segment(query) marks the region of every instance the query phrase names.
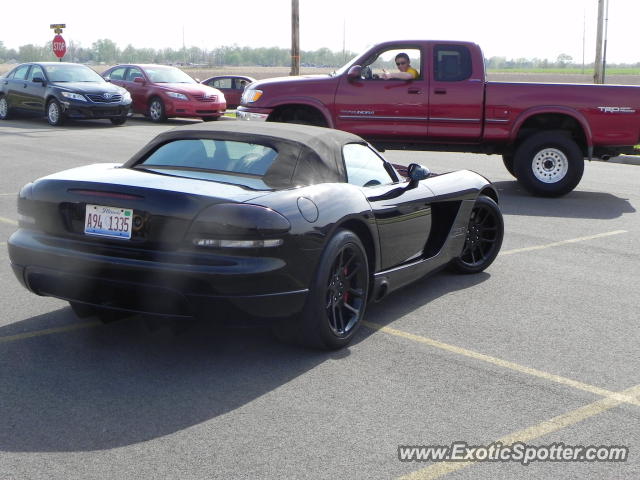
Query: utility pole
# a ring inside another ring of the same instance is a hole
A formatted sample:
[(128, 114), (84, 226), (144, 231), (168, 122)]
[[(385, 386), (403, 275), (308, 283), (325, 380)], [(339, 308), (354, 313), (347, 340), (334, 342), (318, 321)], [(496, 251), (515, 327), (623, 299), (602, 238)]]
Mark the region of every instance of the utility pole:
[(296, 76), (300, 74), (300, 58), (299, 35), (299, 0), (292, 0), (292, 36), (291, 59), (291, 69), (290, 76)]
[(594, 78), (594, 83), (598, 84), (602, 84), (604, 80), (603, 75), (603, 65), (602, 61), (603, 45), (603, 32), (604, 4), (605, 0), (598, 0), (598, 20), (597, 27), (596, 50)]
[(605, 83), (607, 56), (607, 48), (608, 26), (608, 18), (609, 4), (609, 0), (606, 0), (606, 12), (605, 16), (604, 37), (603, 55), (602, 66), (602, 83)]

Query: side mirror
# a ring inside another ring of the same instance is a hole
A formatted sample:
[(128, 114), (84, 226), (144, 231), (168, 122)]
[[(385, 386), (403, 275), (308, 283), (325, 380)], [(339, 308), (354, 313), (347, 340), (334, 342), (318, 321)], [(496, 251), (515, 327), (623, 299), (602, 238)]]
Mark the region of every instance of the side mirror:
[(146, 83), (143, 77), (135, 77), (134, 79), (134, 83), (143, 84), (145, 84)]
[(360, 65), (354, 65), (348, 70), (347, 75), (347, 79), (350, 81), (361, 80), (362, 68)]
[(410, 180), (410, 184), (415, 184), (422, 180), (429, 178), (431, 174), (430, 170), (428, 168), (418, 164), (413, 163), (408, 166), (408, 173)]
[(40, 83), (44, 85), (45, 81), (42, 77), (34, 77), (32, 80), (33, 83)]
[(105, 81), (110, 83), (111, 82), (111, 78), (109, 77), (104, 77), (104, 79)]

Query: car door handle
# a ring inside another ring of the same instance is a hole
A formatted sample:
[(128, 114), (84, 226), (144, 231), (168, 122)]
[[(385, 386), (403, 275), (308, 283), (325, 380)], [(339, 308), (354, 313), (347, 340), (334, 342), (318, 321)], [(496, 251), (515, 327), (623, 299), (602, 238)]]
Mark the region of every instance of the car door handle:
[(420, 88), (412, 87), (414, 88), (409, 88), (408, 91), (409, 94), (421, 94), (422, 92)]
[(446, 94), (447, 92), (447, 90), (443, 88), (438, 88), (434, 90), (435, 95), (436, 94)]

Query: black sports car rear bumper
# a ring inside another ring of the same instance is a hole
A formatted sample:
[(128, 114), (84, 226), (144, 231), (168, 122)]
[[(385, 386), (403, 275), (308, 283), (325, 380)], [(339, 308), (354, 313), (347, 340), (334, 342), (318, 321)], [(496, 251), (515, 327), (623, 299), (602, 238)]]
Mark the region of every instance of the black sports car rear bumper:
[[(202, 265), (144, 260), (106, 255), (63, 246), (65, 242), (40, 232), (20, 229), (9, 238), (8, 245), (12, 268), (19, 281), (28, 289), (36, 294), (118, 310), (155, 315), (182, 317), (200, 317), (233, 321), (230, 317), (237, 312), (265, 318), (290, 316), (302, 311), (308, 292), (283, 272), (286, 265), (281, 260), (262, 257), (245, 257), (213, 265)], [(264, 285), (276, 286), (276, 291), (264, 291)]]

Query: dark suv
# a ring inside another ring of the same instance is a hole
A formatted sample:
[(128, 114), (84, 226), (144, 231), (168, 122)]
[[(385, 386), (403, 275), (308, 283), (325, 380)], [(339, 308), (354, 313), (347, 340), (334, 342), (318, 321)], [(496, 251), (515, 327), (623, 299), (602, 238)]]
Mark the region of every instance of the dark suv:
[(54, 62), (20, 64), (0, 79), (0, 119), (6, 119), (15, 112), (40, 115), (45, 114), (49, 123), (54, 126), (62, 124), (66, 118), (75, 119), (110, 119), (113, 124), (118, 125), (124, 124), (130, 112), (131, 102), (130, 94), (124, 89), (107, 82), (89, 67), (79, 64)]

